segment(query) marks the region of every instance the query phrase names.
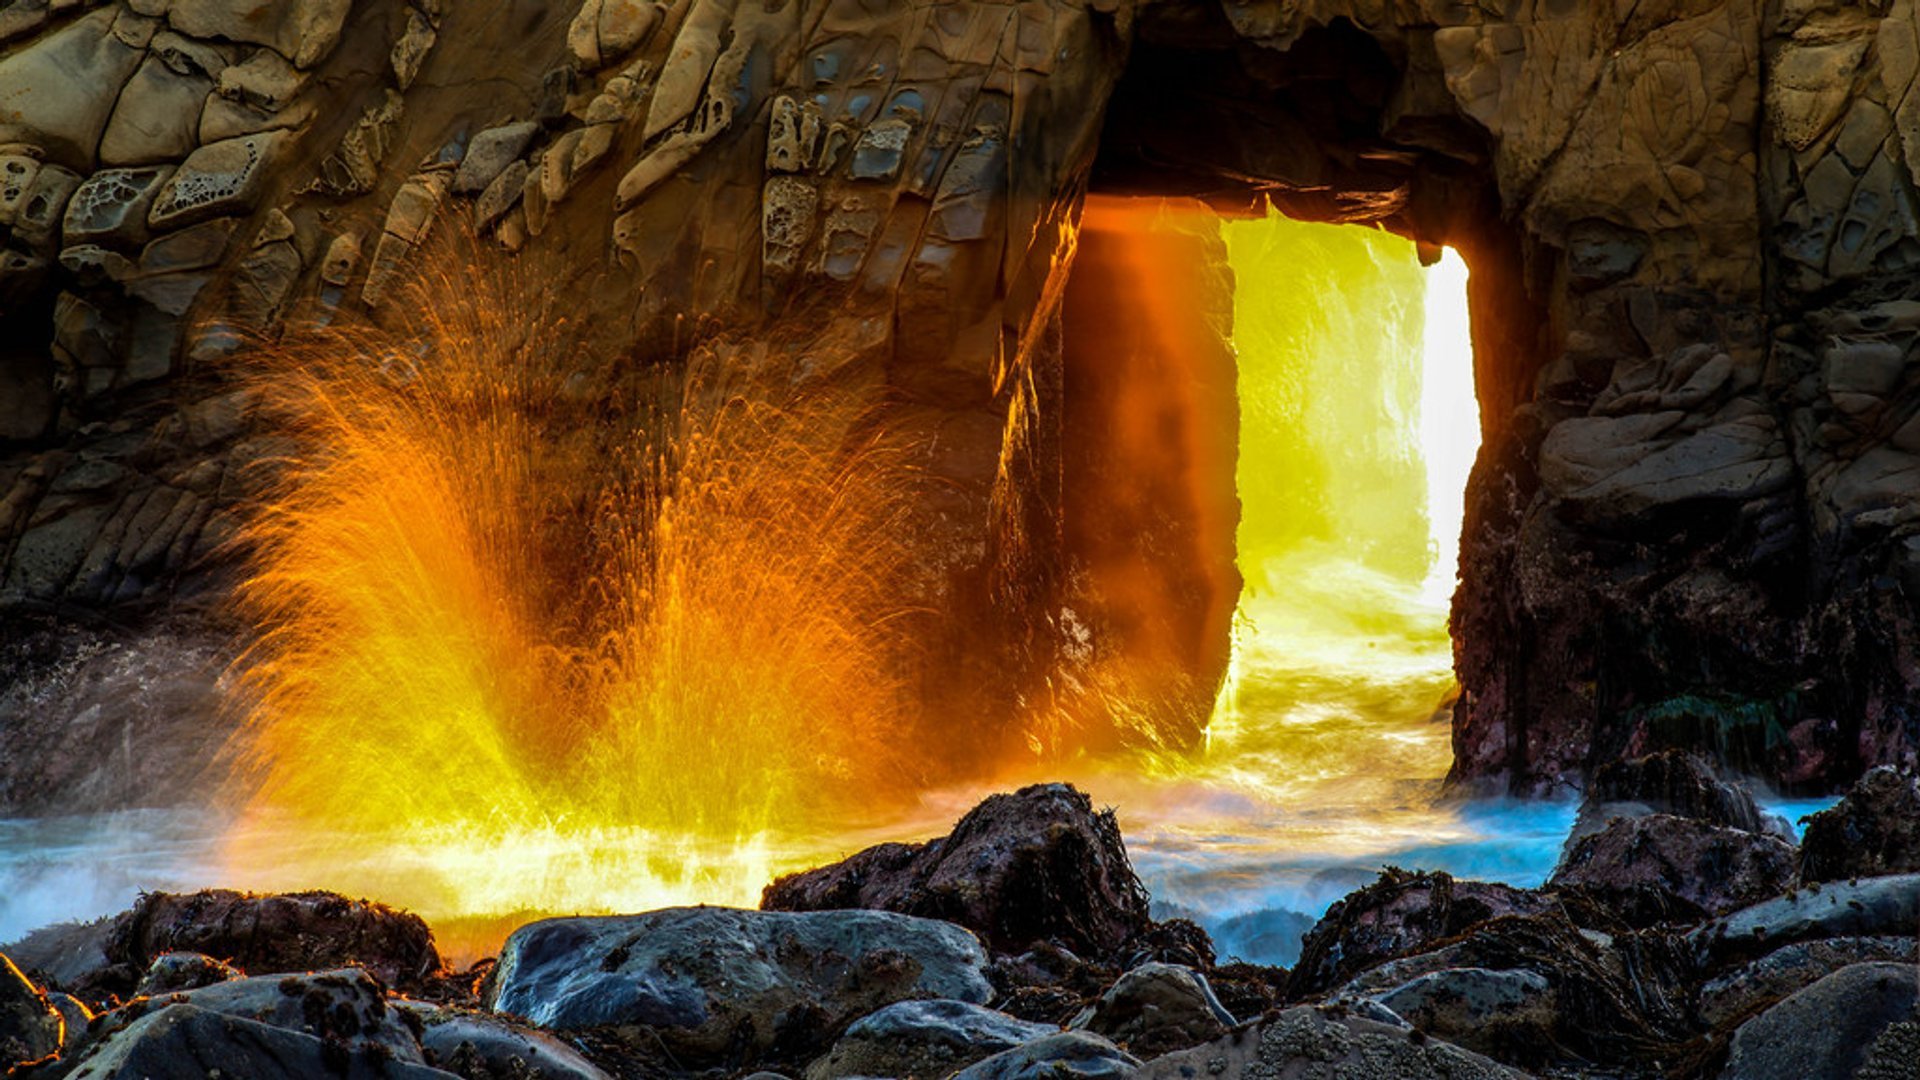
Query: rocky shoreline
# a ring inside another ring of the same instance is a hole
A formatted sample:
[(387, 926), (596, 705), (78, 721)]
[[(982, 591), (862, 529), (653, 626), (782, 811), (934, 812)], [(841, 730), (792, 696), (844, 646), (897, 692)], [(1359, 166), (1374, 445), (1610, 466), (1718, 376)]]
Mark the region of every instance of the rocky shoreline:
[(1920, 925), (1920, 774), (1874, 769), (1834, 808), (1809, 818), (1804, 842), (1700, 758), (1671, 753), (1619, 763), (1596, 774), (1556, 874), (1538, 890), (1386, 868), (1378, 880), (1338, 901), (1308, 933), (1292, 970), (1224, 961), (1194, 923), (1153, 920), (1114, 819), (1069, 785), (1040, 785), (984, 800), (945, 837), (921, 844), (885, 844), (769, 885), (759, 911), (706, 907), (536, 921), (513, 932), (495, 959), (450, 971), (418, 916), (328, 893), (146, 895), (127, 913), (89, 925), (49, 928), (9, 947), (0, 974), (0, 1057), (33, 1080), (333, 1076), (496, 1080), (673, 1077), (843, 1078), (1560, 1077), (1788, 1078), (1907, 1077), (1920, 1056), (1916, 940)]

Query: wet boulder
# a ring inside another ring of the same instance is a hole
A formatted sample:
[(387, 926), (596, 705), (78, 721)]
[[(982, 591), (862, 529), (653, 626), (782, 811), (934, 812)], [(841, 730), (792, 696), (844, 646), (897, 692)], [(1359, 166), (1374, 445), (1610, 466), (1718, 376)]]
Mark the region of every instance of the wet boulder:
[(441, 966), (430, 930), (419, 917), (376, 903), (352, 900), (328, 891), (259, 895), (223, 890), (209, 890), (190, 894), (150, 893), (114, 920), (103, 948), (109, 962), (145, 972), (158, 956), (171, 952), (195, 952), (215, 957), (251, 975), (306, 971), (352, 965), (364, 968), (391, 987), (410, 988)]
[(134, 992), (138, 996), (156, 996), (203, 987), (242, 977), (242, 973), (233, 967), (205, 954), (190, 952), (168, 952), (155, 957)]
[(60, 1052), (65, 1053), (86, 1039), (95, 1014), (86, 1004), (70, 994), (49, 990), (46, 995), (49, 1002), (60, 1015), (64, 1025)]
[(1920, 871), (1920, 773), (1883, 766), (1868, 771), (1837, 805), (1810, 817), (1801, 843), (1800, 880), (1810, 883)]
[(1581, 887), (1593, 898), (1623, 910), (1641, 906), (1631, 901), (1647, 890), (1682, 901), (1682, 907), (1711, 915), (1741, 908), (1784, 892), (1793, 880), (1797, 853), (1792, 845), (1776, 837), (1663, 813), (1634, 817), (1615, 817), (1598, 831), (1570, 842), (1561, 862), (1548, 883), (1548, 888)]
[(516, 1025), (496, 1016), (464, 1009), (440, 1007), (409, 1001), (394, 1001), (391, 1006), (400, 1011), (401, 1019), (416, 1031), (425, 1059), (435, 1067), (450, 1071), (467, 1080), (523, 1080), (530, 1076), (546, 1080), (607, 1080), (606, 1073), (573, 1048), (545, 1033)]
[(1289, 994), (1302, 999), (1334, 987), (1366, 969), (1396, 957), (1424, 951), (1432, 942), (1458, 935), (1473, 926), (1499, 916), (1536, 913), (1553, 907), (1553, 902), (1540, 894), (1497, 883), (1456, 880), (1445, 872), (1416, 873), (1388, 867), (1375, 882), (1336, 902), (1303, 940), (1301, 953), (1289, 979)]
[(1225, 1033), (1236, 1021), (1214, 994), (1205, 977), (1188, 967), (1151, 962), (1126, 972), (1097, 1001), (1073, 1021), (1071, 1027), (1104, 1036), (1139, 1057), (1149, 1058), (1212, 1040)]
[(1468, 1050), (1426, 1036), (1411, 1029), (1356, 1016), (1343, 1009), (1301, 1006), (1285, 1010), (1210, 1043), (1149, 1061), (1136, 1075), (1142, 1080), (1192, 1080), (1198, 1076), (1218, 1080), (1263, 1080), (1267, 1078), (1352, 1077), (1392, 1077), (1396, 1080), (1524, 1080), (1525, 1074)]
[(62, 1046), (65, 1022), (63, 1016), (49, 1001), (43, 990), (25, 977), (9, 958), (0, 955), (0, 1069), (41, 1059), (57, 1052)]
[(1920, 961), (1920, 948), (1913, 937), (1848, 937), (1788, 944), (1748, 964), (1706, 981), (1699, 992), (1699, 1015), (1707, 1025), (1718, 1028), (1748, 1016), (1842, 968), (1859, 963), (1886, 962), (1913, 964)]
[(1131, 866), (1112, 812), (1095, 812), (1088, 797), (1066, 784), (1043, 784), (988, 798), (962, 818), (950, 835), (921, 844), (882, 844), (832, 865), (781, 878), (767, 887), (760, 906), (767, 911), (812, 911), (865, 908), (945, 920), (974, 930), (997, 952), (1016, 953), (1050, 940), (1089, 958), (1115, 955), (1151, 928), (1147, 894)]
[(176, 1004), (150, 1012), (89, 1044), (61, 1075), (71, 1080), (206, 1080), (210, 1077), (243, 1077), (255, 1080), (292, 1080), (307, 1077), (341, 1077), (347, 1080), (459, 1080), (455, 1075), (413, 1061), (395, 1060), (372, 1053), (349, 1051), (337, 1042), (302, 1031), (251, 1020), (189, 1004)]
[(1789, 841), (1793, 838), (1787, 823), (1762, 811), (1746, 785), (1725, 777), (1714, 764), (1694, 751), (1671, 750), (1660, 753), (1612, 762), (1598, 768), (1591, 777), (1571, 837), (1576, 838), (1601, 830), (1612, 818), (1664, 814), (1748, 832), (1768, 832)]
[(1558, 910), (1537, 915), (1504, 917), (1483, 923), (1442, 947), (1371, 968), (1332, 994), (1334, 1002), (1372, 1001), (1429, 1035), (1462, 1042), (1499, 1060), (1525, 1066), (1599, 1064), (1628, 1070), (1664, 1060), (1693, 1034), (1689, 1004), (1693, 973), (1690, 953), (1679, 940), (1667, 934), (1606, 935), (1579, 928)]
[(389, 1005), (385, 988), (363, 969), (347, 968), (321, 972), (242, 978), (154, 998), (141, 998), (98, 1019), (95, 1045), (110, 1041), (154, 1013), (185, 1006), (270, 1027), (315, 1036), (345, 1054), (383, 1061), (425, 1063), (418, 1040), (400, 1012)]
[(698, 1066), (809, 1060), (824, 1051), (852, 1021), (898, 1001), (940, 997), (983, 1005), (991, 996), (986, 953), (974, 934), (950, 924), (881, 911), (765, 912), (718, 908), (674, 908), (637, 915), (548, 919), (523, 927), (511, 934), (481, 994), (487, 1007), (557, 1031), (600, 1028), (643, 1029), (682, 1063)]
[(1872, 963), (1847, 966), (1800, 990), (1740, 1026), (1732, 1038), (1721, 1080), (1850, 1080), (1855, 1077), (1911, 1077), (1920, 1049), (1920, 1015), (1915, 1014), (1920, 991), (1916, 970), (1912, 964)]
[(1049, 1035), (988, 1057), (953, 1075), (949, 1080), (1130, 1080), (1137, 1075), (1142, 1062), (1102, 1038), (1083, 1032), (1062, 1032)]
[(838, 1080), (850, 1077), (943, 1077), (985, 1058), (1056, 1033), (1055, 1026), (1024, 1021), (973, 1003), (949, 1000), (901, 1001), (872, 1013), (851, 1025), (827, 1054), (814, 1061), (805, 1071), (805, 1080)]
[(1689, 933), (1685, 939), (1702, 971), (1713, 975), (1791, 943), (1845, 937), (1911, 936), (1920, 920), (1920, 873), (1810, 886), (1721, 917)]
[(1523, 1050), (1530, 1045), (1535, 1048), (1552, 1039), (1558, 1016), (1558, 1002), (1551, 982), (1541, 973), (1525, 969), (1498, 970), (1478, 967), (1449, 967), (1421, 975), (1375, 996), (1374, 1000), (1420, 1031), (1503, 1060), (1517, 1060), (1538, 1055)]

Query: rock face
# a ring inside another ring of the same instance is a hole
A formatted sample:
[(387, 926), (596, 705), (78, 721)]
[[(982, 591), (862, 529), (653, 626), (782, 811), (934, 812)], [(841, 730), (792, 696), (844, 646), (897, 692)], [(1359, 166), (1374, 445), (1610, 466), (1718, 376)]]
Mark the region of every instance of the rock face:
[[(0, 440), (0, 604), (154, 605), (214, 582), (254, 430), (194, 431), (187, 414), (230, 390), (211, 366), (240, 332), (369, 317), (435, 243), (434, 219), (468, 220), (606, 331), (605, 356), (672, 351), (672, 326), (712, 321), (847, 360), (894, 431), (939, 443), (913, 517), (927, 539), (925, 607), (954, 613), (928, 651), (934, 691), (1002, 717), (1081, 649), (1126, 653), (1124, 634), (1047, 617), (1077, 604), (1075, 531), (1058, 527), (1064, 447), (1113, 437), (1096, 430), (1041, 431), (1034, 419), (1062, 416), (1062, 309), (1084, 194), (1191, 195), (1242, 208), (1264, 199), (1303, 219), (1380, 224), (1468, 258), (1485, 446), (1470, 490), (1455, 623), (1464, 694), (1454, 716), (1457, 780), (1520, 794), (1567, 790), (1600, 763), (1674, 746), (1711, 750), (1788, 787), (1834, 788), (1876, 764), (1916, 764), (1914, 587), (1920, 580), (1920, 440), (1909, 421), (1920, 392), (1920, 312), (1909, 277), (1920, 254), (1913, 5), (1401, 5), (1349, 0), (1112, 0), (847, 6), (817, 17), (793, 3), (537, 3), (509, 21), (393, 0), (276, 0), (256, 4), (11, 4), (0, 26)], [(1160, 690), (1183, 706), (1161, 734), (1171, 743), (1195, 736), (1222, 662), (1233, 522), (1210, 490), (1163, 530), (1207, 565), (1155, 578), (1180, 622), (1209, 634)], [(203, 267), (158, 272), (144, 252), (219, 219), (234, 239)], [(92, 455), (127, 471), (86, 491), (55, 490)], [(354, 221), (400, 225), (341, 245)], [(1088, 741), (1135, 737), (1118, 725)]]
[(1015, 952), (1050, 941), (1089, 957), (1107, 957), (1150, 928), (1147, 894), (1134, 874), (1112, 812), (1095, 813), (1087, 796), (1064, 784), (1048, 784), (990, 797), (962, 818), (950, 835), (919, 845), (883, 844), (857, 854), (840, 863), (782, 878), (766, 888), (761, 907), (773, 911), (815, 911), (842, 908), (870, 908), (945, 920), (973, 929), (996, 951)]
[(1495, 917), (1544, 911), (1552, 902), (1538, 895), (1497, 883), (1457, 881), (1445, 873), (1410, 873), (1389, 868), (1374, 884), (1337, 901), (1304, 940), (1301, 956), (1291, 975), (1288, 992), (1297, 998), (1324, 991), (1381, 962), (1423, 950), (1427, 944), (1459, 933)]
[(883, 912), (853, 911), (782, 913), (682, 907), (640, 915), (544, 920), (519, 929), (509, 938), (482, 994), (487, 1006), (554, 1030), (646, 1027), (686, 1066), (784, 1058), (808, 1059), (826, 1049), (851, 1021), (897, 1001), (939, 997), (983, 1005), (991, 995), (985, 952), (971, 933), (949, 924)]
[(1596, 770), (1588, 783), (1573, 831), (1574, 838), (1600, 831), (1613, 818), (1658, 813), (1752, 833), (1783, 831), (1783, 839), (1793, 840), (1790, 830), (1776, 830), (1776, 822), (1765, 817), (1746, 785), (1724, 778), (1710, 762), (1693, 751), (1671, 750), (1660, 753), (1607, 763)]
[(108, 961), (144, 972), (162, 954), (187, 951), (219, 957), (251, 975), (304, 971), (352, 963), (363, 967), (392, 987), (410, 987), (441, 966), (429, 929), (417, 916), (327, 892), (251, 895), (222, 889), (189, 894), (150, 893), (114, 922), (104, 948)]
[(1799, 872), (1804, 882), (1821, 882), (1920, 871), (1920, 772), (1883, 767), (1869, 771), (1836, 806), (1810, 817), (1801, 846)]

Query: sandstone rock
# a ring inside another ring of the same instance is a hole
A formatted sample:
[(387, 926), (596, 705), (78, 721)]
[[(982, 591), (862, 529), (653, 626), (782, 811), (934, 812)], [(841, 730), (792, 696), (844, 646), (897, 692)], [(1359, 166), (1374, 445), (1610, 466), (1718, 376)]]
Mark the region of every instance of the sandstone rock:
[(1696, 952), (1702, 967), (1710, 971), (1744, 961), (1791, 943), (1841, 937), (1867, 937), (1910, 934), (1920, 918), (1920, 873), (1812, 886), (1725, 916), (1690, 933), (1686, 940)]
[(219, 96), (263, 113), (274, 114), (288, 107), (307, 85), (310, 75), (289, 63), (284, 57), (270, 49), (257, 49), (246, 60), (220, 70), (216, 89)]
[(419, 1042), (429, 1061), (468, 1080), (514, 1080), (529, 1076), (549, 1080), (606, 1080), (607, 1074), (565, 1043), (547, 1034), (513, 1025), (495, 1016), (460, 1009), (436, 1007), (408, 1001), (393, 1001), (391, 1007), (410, 1012), (419, 1019)]
[(134, 991), (136, 996), (156, 997), (199, 988), (244, 977), (242, 973), (222, 961), (199, 952), (166, 952), (154, 958)]
[(962, 818), (950, 835), (924, 844), (882, 844), (836, 864), (779, 879), (765, 889), (761, 907), (775, 911), (810, 911), (840, 908), (871, 908), (946, 920), (976, 930), (995, 950), (1013, 952), (1050, 939), (1086, 956), (1101, 957), (1113, 952), (1150, 926), (1146, 893), (1132, 870), (1111, 811), (1095, 814), (1087, 797), (1065, 784), (1050, 784), (990, 797)]
[(649, 1028), (678, 1059), (691, 1065), (755, 1058), (768, 1052), (810, 1056), (824, 1050), (847, 1023), (893, 1002), (916, 998), (945, 998), (983, 1004), (990, 995), (984, 951), (970, 933), (947, 924), (883, 912), (757, 912), (718, 908), (677, 908), (640, 915), (544, 920), (519, 929), (509, 938), (482, 994), (487, 1006), (557, 1031), (604, 1026)]
[(1552, 906), (1552, 901), (1537, 894), (1496, 883), (1458, 881), (1444, 873), (1412, 873), (1390, 868), (1374, 883), (1335, 903), (1304, 940), (1300, 957), (1291, 974), (1288, 992), (1297, 997), (1324, 991), (1383, 961), (1423, 950), (1429, 943), (1462, 933), (1474, 925), (1499, 916), (1540, 912)]
[(171, 166), (150, 166), (130, 169), (106, 169), (95, 173), (79, 186), (68, 203), (64, 218), (63, 237), (67, 245), (92, 243), (123, 248), (135, 247), (146, 239), (148, 213), (174, 172)]
[(13, 236), (16, 243), (30, 250), (45, 253), (51, 250), (61, 239), (64, 217), (69, 201), (82, 182), (81, 177), (72, 171), (54, 164), (43, 164), (36, 172), (17, 211), (13, 225)]
[(1116, 1080), (1127, 1080), (1137, 1075), (1141, 1062), (1104, 1039), (1082, 1032), (1066, 1032), (1048, 1036), (990, 1056), (954, 1074), (952, 1080)]
[(219, 39), (268, 46), (300, 68), (310, 68), (329, 55), (337, 43), (352, 0), (268, 0), (267, 4), (239, 5), (223, 0), (172, 0), (166, 17), (173, 28), (188, 36), (205, 39)]
[(1800, 880), (1810, 883), (1920, 871), (1920, 774), (1884, 766), (1869, 771), (1838, 804), (1809, 818), (1800, 852)]
[(177, 1004), (152, 1012), (84, 1048), (70, 1080), (204, 1080), (211, 1076), (268, 1078), (343, 1075), (361, 1080), (455, 1080), (455, 1075), (409, 1061), (343, 1059), (339, 1049), (311, 1034), (228, 1015), (187, 1004)]
[(568, 47), (584, 71), (592, 71), (616, 62), (646, 41), (661, 24), (663, 16), (662, 5), (644, 0), (585, 0), (570, 25), (567, 34)]
[(20, 207), (25, 201), (27, 193), (39, 171), (40, 163), (38, 158), (28, 153), (0, 153), (0, 226), (11, 226)]
[(9, 959), (0, 955), (0, 1061), (10, 1068), (17, 1064), (39, 1060), (57, 1052), (63, 1044), (64, 1018), (48, 1001), (44, 992), (29, 981)]
[[(1797, 992), (1742, 1025), (1733, 1036), (1722, 1080), (1850, 1080), (1879, 1055), (1877, 1044), (1895, 1026), (1914, 1027), (1920, 990), (1912, 964), (1871, 963), (1848, 966)], [(1911, 1046), (1911, 1031), (1893, 1034), (1905, 1046)]]
[(229, 247), (238, 218), (216, 218), (158, 238), (145, 245), (139, 260), (141, 272), (157, 274), (180, 271), (205, 269), (218, 265)]
[(1792, 845), (1778, 838), (1665, 814), (1640, 817), (1615, 819), (1600, 832), (1571, 842), (1547, 887), (1584, 886), (1597, 898), (1649, 887), (1680, 899), (1708, 914), (1721, 914), (1782, 893), (1792, 883), (1796, 852)]
[(108, 7), (75, 20), (25, 48), (13, 50), (0, 60), (0, 143), (23, 142), (42, 146), (50, 160), (78, 169), (90, 169), (120, 91), (142, 60), (143, 50), (126, 45), (111, 33), (117, 9)]
[(1022, 1021), (976, 1004), (951, 1000), (901, 1001), (855, 1021), (826, 1054), (807, 1067), (804, 1080), (839, 1080), (850, 1077), (907, 1076), (945, 1076), (989, 1056), (1056, 1033), (1053, 1026)]
[(160, 192), (149, 213), (149, 222), (155, 230), (177, 229), (209, 218), (250, 212), (261, 195), (279, 153), (288, 145), (288, 133), (275, 131), (234, 138), (202, 146), (187, 157)]
[(167, 952), (188, 951), (219, 957), (252, 976), (351, 965), (361, 965), (391, 987), (409, 987), (440, 966), (429, 929), (418, 917), (379, 905), (324, 892), (254, 895), (224, 890), (212, 890), (189, 894), (150, 893), (115, 920), (104, 950), (109, 960), (143, 969)]
[(504, 170), (521, 156), (539, 129), (538, 123), (523, 121), (487, 129), (474, 136), (453, 178), (451, 190), (458, 194), (471, 195), (485, 191)]
[(1419, 1035), (1409, 1029), (1304, 1006), (1291, 1008), (1211, 1043), (1149, 1061), (1136, 1075), (1142, 1080), (1191, 1080), (1195, 1077), (1216, 1077), (1220, 1080), (1259, 1080), (1266, 1077), (1299, 1080), (1340, 1077), (1393, 1077), (1397, 1080), (1524, 1080), (1525, 1074), (1461, 1048)]
[(1912, 964), (1920, 960), (1920, 951), (1913, 937), (1847, 937), (1798, 943), (1780, 948), (1745, 966), (1704, 982), (1699, 991), (1701, 1019), (1717, 1028), (1742, 1018), (1842, 968), (1856, 963), (1897, 962)]
[(1552, 987), (1541, 973), (1523, 969), (1499, 970), (1472, 967), (1448, 968), (1422, 975), (1378, 995), (1374, 999), (1420, 1031), (1505, 1061), (1531, 1055), (1515, 1054), (1518, 1048), (1551, 1045), (1556, 1025), (1557, 1001)]
[(427, 56), (437, 41), (437, 34), (434, 24), (418, 10), (409, 8), (407, 12), (407, 27), (393, 47), (389, 57), (396, 84), (402, 92), (410, 89)]
[(98, 148), (101, 165), (116, 166), (178, 161), (197, 146), (201, 110), (212, 89), (212, 81), (203, 76), (183, 76), (156, 57), (150, 55), (129, 80), (119, 99)]
[(476, 203), (473, 212), (474, 229), (483, 231), (500, 221), (521, 198), (530, 174), (530, 167), (526, 161), (515, 160), (502, 171), (487, 187)]
[(1204, 976), (1184, 966), (1150, 962), (1128, 971), (1071, 1025), (1104, 1036), (1140, 1058), (1150, 1058), (1218, 1038), (1237, 1022), (1222, 1005)]
[(341, 233), (330, 242), (321, 265), (321, 278), (327, 284), (342, 288), (348, 286), (361, 254), (360, 237), (354, 233)]

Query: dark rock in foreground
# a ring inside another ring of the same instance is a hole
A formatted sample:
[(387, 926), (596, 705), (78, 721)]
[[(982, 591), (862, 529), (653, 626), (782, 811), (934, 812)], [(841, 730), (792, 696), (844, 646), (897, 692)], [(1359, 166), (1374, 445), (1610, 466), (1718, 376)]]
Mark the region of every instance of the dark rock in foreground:
[(1050, 940), (1089, 958), (1111, 956), (1151, 927), (1147, 894), (1132, 868), (1112, 812), (1095, 813), (1087, 796), (1064, 784), (1045, 784), (990, 797), (961, 819), (950, 835), (922, 844), (881, 844), (836, 864), (782, 878), (767, 887), (760, 906), (767, 911), (814, 911), (855, 908), (874, 909), (945, 920), (977, 931), (996, 952), (1017, 952)]
[(1375, 1077), (1399, 1080), (1525, 1080), (1525, 1074), (1459, 1047), (1424, 1037), (1412, 1030), (1332, 1010), (1303, 1006), (1289, 1009), (1206, 1045), (1154, 1059), (1138, 1072), (1139, 1080), (1256, 1080), (1319, 1077)]
[(1800, 878), (1809, 883), (1920, 871), (1920, 774), (1884, 766), (1868, 772), (1837, 805), (1808, 818), (1800, 856)]
[(1137, 1076), (1141, 1062), (1100, 1037), (1081, 1032), (1061, 1032), (1002, 1052), (982, 1060), (955, 1074), (950, 1080), (1130, 1080)]
[(1072, 1026), (1106, 1037), (1136, 1056), (1149, 1058), (1206, 1042), (1223, 1034), (1236, 1023), (1235, 1017), (1220, 1004), (1204, 976), (1186, 967), (1152, 962), (1125, 972)]
[(1920, 1016), (1915, 1015), (1920, 989), (1913, 964), (1869, 963), (1845, 967), (1797, 992), (1741, 1026), (1734, 1036), (1722, 1080), (1843, 1080), (1913, 1076), (1920, 1063)]
[(352, 900), (335, 893), (321, 891), (257, 896), (228, 890), (209, 890), (190, 894), (151, 893), (143, 895), (133, 908), (114, 920), (103, 948), (109, 963), (144, 974), (157, 958), (169, 952), (195, 952), (218, 958), (252, 975), (304, 971), (353, 965), (364, 967), (390, 987), (411, 987), (442, 966), (429, 928), (418, 916), (376, 903)]
[(84, 1060), (72, 1080), (207, 1080), (212, 1077), (258, 1080), (300, 1080), (323, 1077), (350, 1080), (459, 1080), (456, 1075), (415, 1062), (349, 1054), (321, 1038), (288, 1028), (253, 1021), (182, 1003), (145, 1016), (93, 1048), (95, 1052)]
[(1792, 883), (1797, 853), (1792, 845), (1774, 836), (1661, 813), (1637, 817), (1615, 817), (1597, 832), (1572, 841), (1548, 888), (1585, 887), (1590, 897), (1623, 909), (1647, 889), (1681, 901), (1683, 906), (1703, 915), (1721, 914), (1780, 894)]
[(687, 1067), (807, 1060), (826, 1050), (851, 1022), (899, 1000), (945, 998), (984, 1005), (991, 995), (985, 951), (971, 932), (951, 924), (887, 912), (847, 911), (800, 913), (746, 911), (722, 908), (675, 908), (638, 915), (544, 920), (521, 928), (509, 938), (483, 994), (485, 1005), (549, 1029), (644, 1028)]
[(1430, 943), (1459, 934), (1471, 927), (1497, 916), (1545, 911), (1553, 903), (1535, 893), (1496, 883), (1457, 880), (1445, 873), (1413, 873), (1389, 867), (1376, 882), (1335, 903), (1303, 941), (1301, 957), (1292, 972), (1288, 988), (1291, 997), (1305, 998), (1329, 989), (1372, 966), (1402, 955), (1423, 951)]
[(62, 1047), (65, 1022), (61, 1013), (49, 1001), (45, 993), (31, 982), (6, 957), (0, 957), (0, 1067), (41, 1059), (58, 1051)]
[(944, 999), (907, 1001), (887, 1006), (853, 1023), (825, 1056), (814, 1061), (805, 1071), (805, 1080), (839, 1080), (852, 1077), (943, 1076), (993, 1055), (1057, 1033), (1052, 1025), (1023, 1021), (979, 1005)]
[(1687, 937), (1703, 971), (1712, 972), (1748, 960), (1793, 942), (1856, 936), (1911, 936), (1920, 925), (1920, 873), (1814, 886), (1743, 909), (1692, 930)]

